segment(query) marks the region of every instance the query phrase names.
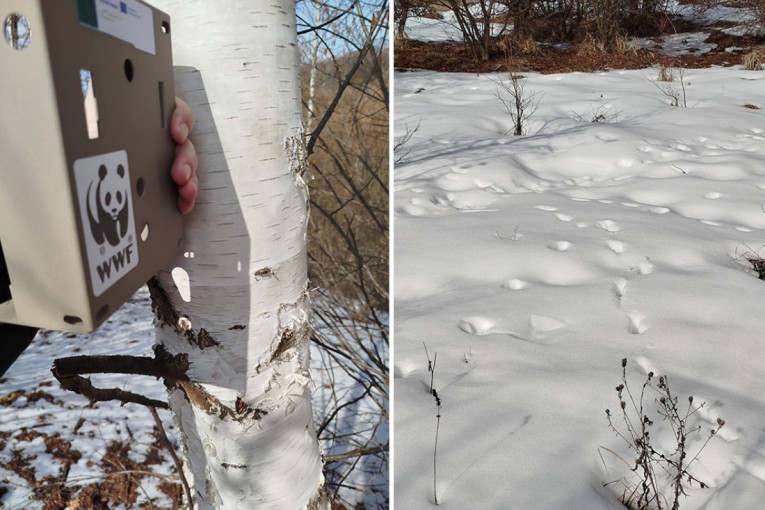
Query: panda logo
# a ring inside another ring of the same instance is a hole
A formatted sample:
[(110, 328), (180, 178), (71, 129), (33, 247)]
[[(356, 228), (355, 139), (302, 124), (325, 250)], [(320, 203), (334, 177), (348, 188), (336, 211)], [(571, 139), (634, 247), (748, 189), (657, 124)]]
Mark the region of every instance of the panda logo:
[(87, 191), (87, 213), (93, 237), (100, 246), (106, 241), (112, 246), (117, 247), (126, 234), (128, 229), (128, 195), (130, 191), (125, 169), (122, 164), (118, 165), (116, 171), (109, 170), (106, 165), (101, 164), (98, 170), (98, 181), (91, 182)]

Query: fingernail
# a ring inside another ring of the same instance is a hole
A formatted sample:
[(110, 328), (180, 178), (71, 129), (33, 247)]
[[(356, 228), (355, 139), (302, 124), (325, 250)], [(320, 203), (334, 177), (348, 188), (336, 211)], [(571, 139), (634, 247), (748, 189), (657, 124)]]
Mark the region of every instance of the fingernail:
[(179, 127), (179, 131), (183, 142), (185, 142), (187, 138), (189, 133), (189, 129), (187, 125), (182, 123)]
[(192, 171), (190, 165), (185, 163), (182, 167), (183, 177), (184, 175), (184, 181), (187, 182), (190, 180)]

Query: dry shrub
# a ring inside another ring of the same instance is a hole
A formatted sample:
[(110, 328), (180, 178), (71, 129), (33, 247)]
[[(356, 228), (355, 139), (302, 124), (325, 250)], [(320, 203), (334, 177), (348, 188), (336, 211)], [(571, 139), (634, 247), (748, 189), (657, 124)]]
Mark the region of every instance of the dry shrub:
[(668, 67), (663, 64), (659, 64), (659, 71), (657, 80), (661, 82), (671, 82), (675, 80), (674, 72), (672, 67)]
[(522, 56), (535, 55), (540, 53), (539, 48), (534, 39), (531, 35), (527, 34), (525, 35), (515, 35), (505, 36), (497, 40), (496, 47), (501, 50), (505, 57), (510, 60), (517, 56)]
[(750, 71), (758, 71), (762, 70), (762, 66), (765, 61), (765, 49), (759, 48), (748, 53), (742, 57), (742, 69)]
[(597, 39), (590, 34), (587, 34), (582, 42), (578, 43), (576, 54), (579, 56), (590, 56), (602, 54), (606, 52), (606, 45), (604, 42)]
[(612, 51), (619, 54), (628, 55), (636, 55), (638, 52), (638, 46), (632, 41), (625, 37), (617, 37), (612, 44)]
[[(691, 488), (707, 488), (706, 484), (689, 471), (706, 446), (725, 424), (723, 419), (717, 417), (716, 426), (711, 426), (696, 416), (705, 403), (700, 403), (691, 396), (681, 400), (671, 392), (667, 376), (659, 376), (657, 383), (654, 372), (649, 372), (638, 393), (630, 388), (626, 372), (627, 358), (622, 360), (622, 382), (616, 388), (621, 409), (613, 414), (606, 408), (609, 426), (628, 446), (635, 458), (631, 463), (609, 448), (603, 448), (604, 451), (612, 453), (629, 467), (631, 474), (627, 477), (608, 482), (604, 486), (614, 485), (620, 493), (620, 498), (625, 507), (637, 510), (679, 510), (681, 498), (687, 497), (687, 490)], [(664, 447), (656, 439), (658, 430), (653, 429), (657, 415), (670, 431), (676, 445), (671, 448)]]
[(760, 280), (765, 280), (765, 259), (763, 259), (753, 255), (749, 256), (746, 256), (746, 258), (752, 266), (757, 273)]
[(513, 43), (513, 48), (516, 54), (527, 55), (534, 55), (539, 53), (540, 51), (534, 39), (530, 34), (525, 36), (521, 36), (514, 38)]
[[(382, 92), (375, 78), (373, 59), (368, 59), (354, 76), (351, 87), (345, 90), (336, 109), (318, 140), (309, 159), (311, 165), (309, 185), (312, 210), (310, 218), (308, 243), (309, 275), (312, 281), (336, 296), (364, 303), (359, 315), (366, 315), (370, 308), (387, 311), (388, 262), (388, 110), (381, 98)], [(333, 63), (320, 64), (324, 77), (316, 92), (317, 111), (324, 112), (336, 93), (338, 70)], [(349, 63), (338, 62), (341, 71)]]

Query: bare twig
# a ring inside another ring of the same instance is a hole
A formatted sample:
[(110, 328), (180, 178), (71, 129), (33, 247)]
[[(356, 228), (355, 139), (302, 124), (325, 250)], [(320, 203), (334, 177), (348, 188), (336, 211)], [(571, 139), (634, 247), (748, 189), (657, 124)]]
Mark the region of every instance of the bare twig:
[(162, 423), (154, 407), (148, 407), (154, 419), (161, 438), (172, 458), (175, 465), (185, 491), (187, 507), (191, 510), (193, 501), (190, 487), (184, 473), (182, 464), (175, 451), (174, 447), (167, 437)]
[(389, 445), (385, 444), (377, 447), (359, 448), (341, 454), (331, 455), (327, 455), (323, 457), (325, 464), (336, 462), (347, 459), (367, 455), (374, 455), (386, 452), (389, 450)]

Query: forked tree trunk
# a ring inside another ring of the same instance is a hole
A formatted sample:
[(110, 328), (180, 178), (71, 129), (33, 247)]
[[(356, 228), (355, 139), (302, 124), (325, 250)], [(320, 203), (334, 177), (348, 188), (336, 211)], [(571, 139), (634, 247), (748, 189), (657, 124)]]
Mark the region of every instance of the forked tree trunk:
[(200, 197), (193, 212), (187, 217), (184, 252), (162, 272), (152, 288), (156, 317), (158, 354), (170, 357), (187, 372), (190, 380), (170, 387), (170, 402), (179, 428), (195, 508), (228, 510), (321, 508), (325, 503), (321, 457), (314, 429), (310, 396), (308, 299), (306, 258), (307, 190), (301, 174), (304, 166), (294, 0), (219, 1), (201, 0), (152, 0), (154, 5), (170, 14), (176, 72), (176, 94), (188, 102), (198, 121), (191, 137), (199, 156)]

